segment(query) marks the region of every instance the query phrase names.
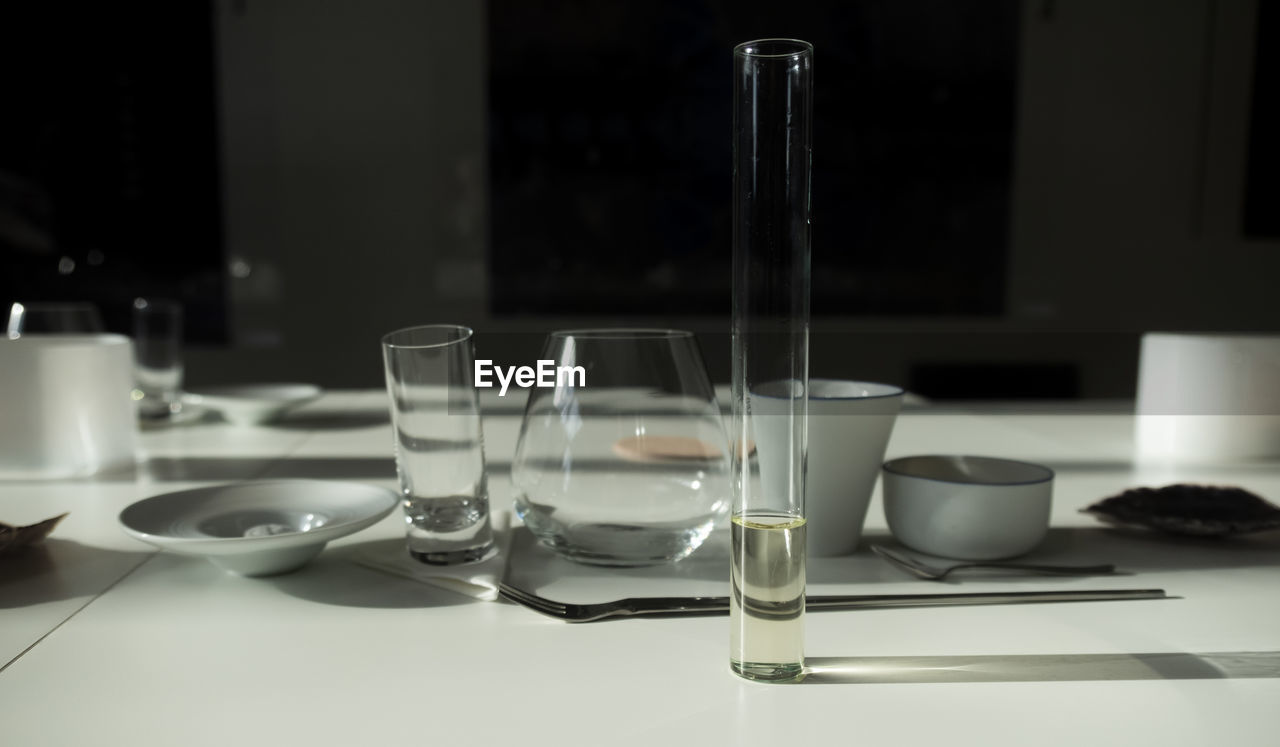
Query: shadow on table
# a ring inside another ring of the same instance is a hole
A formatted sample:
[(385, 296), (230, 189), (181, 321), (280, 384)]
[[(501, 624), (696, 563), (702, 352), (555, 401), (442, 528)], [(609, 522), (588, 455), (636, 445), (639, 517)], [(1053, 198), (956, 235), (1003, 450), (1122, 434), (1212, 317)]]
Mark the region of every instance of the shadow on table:
[(800, 684), (910, 684), (933, 683), (1097, 681), (1230, 679), (1239, 678), (1280, 678), (1280, 651), (1254, 652), (1091, 654), (951, 656), (893, 657), (808, 657), (806, 661), (807, 674)]
[[(809, 559), (806, 570), (809, 594), (878, 594), (977, 591), (1163, 587), (1174, 597), (1180, 593), (1172, 573), (1280, 567), (1280, 532), (1216, 539), (1171, 536), (1156, 533), (1103, 528), (1082, 527), (1052, 529), (1039, 549), (1017, 560), (1032, 563), (1088, 565), (1111, 563), (1117, 566), (1117, 574), (1090, 577), (1031, 575), (1021, 572), (962, 571), (942, 581), (921, 580), (872, 553), (870, 544), (898, 545), (884, 529), (867, 531), (857, 552), (849, 556)], [(606, 601), (629, 596), (699, 596), (728, 594), (729, 552), (727, 531), (718, 530), (691, 557), (675, 563), (633, 568), (621, 568), (586, 565), (561, 558), (534, 538), (527, 528), (518, 525), (513, 531), (507, 581), (519, 587), (561, 601), (582, 603)], [(943, 565), (960, 561), (932, 559), (908, 549), (910, 553)]]
[(385, 457), (258, 458), (254, 457), (153, 457), (138, 466), (136, 471), (121, 472), (99, 477), (98, 481), (115, 481), (134, 482), (141, 474), (160, 482), (185, 482), (304, 478), (311, 479), (394, 479), (396, 475), (394, 459), (389, 455)]
[(395, 609), (443, 607), (476, 602), (465, 596), (358, 565), (354, 559), (364, 553), (384, 553), (393, 546), (403, 553), (405, 540), (398, 538), (343, 545), (327, 549), (314, 561), (293, 573), (263, 579), (285, 593), (305, 600), (334, 606)]
[(265, 425), (264, 427), (287, 430), (319, 431), (359, 429), (391, 424), (388, 410), (384, 407), (379, 409), (329, 411), (317, 409), (312, 409), (288, 414)]
[[(1124, 473), (1141, 474), (1154, 472), (1158, 474), (1162, 467), (1143, 463), (1129, 458), (1109, 459), (1061, 459), (1047, 457), (1033, 459), (1036, 463), (1060, 473)], [(1275, 472), (1274, 462), (1259, 460), (1252, 462), (1245, 461), (1198, 464), (1194, 466), (1195, 482), (1210, 480), (1224, 484), (1234, 484), (1243, 476), (1252, 474), (1269, 475)], [(1165, 477), (1148, 486), (1155, 487), (1166, 482)], [(1151, 476), (1147, 474), (1138, 482), (1148, 482)]]
[(40, 543), (0, 557), (0, 609), (24, 607), (79, 597), (95, 596), (131, 572), (154, 554), (150, 552), (127, 552), (100, 548), (64, 539), (48, 538)]
[(260, 476), (264, 478), (277, 479), (297, 478), (314, 479), (379, 479), (395, 480), (397, 474), (394, 458), (390, 454), (385, 457), (351, 457), (335, 458), (327, 457), (305, 458), (293, 457), (275, 460)]
[[(1270, 568), (1280, 566), (1280, 530), (1223, 538), (1187, 537), (1140, 530), (1094, 527), (1052, 528), (1043, 542), (1033, 552), (1010, 561), (1016, 562), (1073, 565), (1114, 564), (1127, 582), (1139, 582), (1144, 573), (1234, 569), (1247, 567)], [(962, 562), (943, 558), (934, 558), (902, 546), (888, 533), (882, 530), (867, 533), (854, 555), (836, 558), (810, 559), (807, 582), (814, 584), (869, 583), (902, 581), (914, 578), (874, 555), (870, 550), (871, 544), (882, 544), (898, 548), (935, 565), (944, 566)], [(944, 580), (920, 583), (940, 587), (1002, 582), (1035, 583), (1039, 585), (1078, 584), (1080, 578), (1068, 576), (1032, 576), (1021, 572), (960, 571)]]
[(1120, 570), (1132, 573), (1196, 570), (1212, 570), (1251, 567), (1280, 567), (1280, 530), (1230, 537), (1201, 537), (1179, 536), (1141, 529), (1095, 528), (1052, 528), (1043, 543), (1027, 558), (1029, 562), (1114, 563)]

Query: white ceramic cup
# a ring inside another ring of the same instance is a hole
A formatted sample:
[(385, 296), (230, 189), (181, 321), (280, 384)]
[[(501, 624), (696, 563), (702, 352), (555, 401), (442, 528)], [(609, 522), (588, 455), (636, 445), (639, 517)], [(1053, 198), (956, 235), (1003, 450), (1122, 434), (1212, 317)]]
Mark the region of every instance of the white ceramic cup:
[(842, 380), (812, 379), (809, 386), (806, 491), (805, 504), (808, 552), (813, 557), (839, 556), (854, 552), (860, 539), (868, 508), (903, 397), (902, 388), (885, 384)]
[[(842, 380), (810, 379), (808, 392), (805, 470), (805, 507), (808, 556), (827, 557), (853, 553), (859, 541), (868, 508), (903, 397), (903, 389), (885, 384)], [(792, 423), (786, 414), (786, 399), (766, 394), (753, 395), (754, 427), (763, 490), (773, 493), (787, 489), (790, 482), (786, 469)]]
[(1142, 339), (1139, 370), (1135, 440), (1137, 457), (1143, 461), (1213, 461), (1280, 457), (1280, 335), (1198, 334), (1147, 333)]
[(130, 466), (135, 462), (136, 410), (131, 394), (133, 386), (133, 348), (128, 338), (113, 334), (69, 335), (25, 335), (11, 339), (0, 339), (0, 391), (5, 399), (0, 411), (0, 479), (52, 479), (85, 476), (112, 469)]

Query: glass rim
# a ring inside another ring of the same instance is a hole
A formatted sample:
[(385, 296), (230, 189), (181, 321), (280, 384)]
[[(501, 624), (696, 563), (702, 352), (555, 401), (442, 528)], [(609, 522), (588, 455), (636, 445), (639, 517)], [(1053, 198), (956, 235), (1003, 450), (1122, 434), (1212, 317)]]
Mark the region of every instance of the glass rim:
[(579, 338), (606, 340), (689, 339), (694, 337), (693, 331), (669, 328), (624, 327), (620, 328), (583, 328), (563, 330), (556, 330), (549, 333), (549, 337), (559, 339), (572, 337)]
[(69, 347), (132, 344), (132, 339), (126, 335), (110, 332), (75, 332), (71, 333), (51, 332), (21, 333), (5, 333), (0, 330), (0, 344), (11, 344), (18, 343), (28, 346), (38, 345), (48, 347)]
[(69, 309), (78, 311), (91, 309), (97, 311), (97, 306), (95, 303), (86, 301), (13, 301), (10, 307), (12, 311), (13, 307), (18, 307), (28, 310), (36, 310), (40, 311)]
[[(471, 328), (463, 325), (447, 324), (429, 324), (401, 328), (385, 334), (381, 339), (382, 346), (389, 349), (419, 350), (448, 347), (472, 339), (475, 331)], [(393, 338), (430, 330), (458, 332), (457, 337), (439, 342), (425, 343), (416, 343), (394, 342)]]
[[(814, 47), (810, 42), (792, 38), (778, 37), (752, 40), (738, 44), (734, 49), (735, 56), (757, 59), (779, 59), (809, 55), (813, 55)], [(761, 52), (752, 51), (752, 47), (761, 45), (776, 45), (780, 48), (790, 47), (787, 51)]]

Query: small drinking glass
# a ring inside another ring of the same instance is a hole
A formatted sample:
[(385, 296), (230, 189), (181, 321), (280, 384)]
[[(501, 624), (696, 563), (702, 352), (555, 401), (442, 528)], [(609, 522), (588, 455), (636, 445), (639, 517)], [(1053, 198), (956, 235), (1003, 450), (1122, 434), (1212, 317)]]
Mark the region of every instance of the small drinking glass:
[(512, 469), (518, 515), (534, 535), (561, 556), (584, 563), (617, 566), (651, 565), (682, 559), (699, 547), (728, 508), (730, 496), (726, 432), (695, 336), (680, 330), (602, 329), (554, 332), (547, 338), (540, 365), (549, 360), (547, 385), (530, 391)]
[(135, 396), (139, 405), (138, 411), (141, 418), (151, 420), (163, 420), (178, 414), (182, 409), (181, 394), (184, 372), (182, 352), (183, 336), (183, 306), (174, 300), (138, 298), (133, 303), (133, 333), (135, 361)]
[(490, 519), (479, 400), (473, 381), (474, 354), (472, 329), (453, 325), (428, 325), (394, 331), (382, 338), (386, 383), (395, 438), (395, 456), (406, 519), (409, 554), (419, 561), (440, 566), (483, 560), (495, 549)]

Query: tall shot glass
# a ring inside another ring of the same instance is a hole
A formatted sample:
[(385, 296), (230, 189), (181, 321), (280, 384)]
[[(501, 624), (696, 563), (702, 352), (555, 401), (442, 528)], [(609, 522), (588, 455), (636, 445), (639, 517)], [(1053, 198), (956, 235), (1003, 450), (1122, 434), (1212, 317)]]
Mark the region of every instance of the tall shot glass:
[(183, 305), (173, 300), (140, 297), (134, 300), (132, 309), (133, 339), (135, 358), (135, 397), (138, 401), (138, 415), (145, 420), (164, 420), (177, 414), (182, 410), (181, 393), (184, 375), (183, 356)]
[(484, 559), (495, 549), (491, 526), (479, 401), (473, 378), (474, 364), (473, 331), (466, 327), (450, 325), (428, 325), (393, 331), (382, 338), (385, 375), (395, 439), (395, 456), (405, 512), (409, 553), (417, 560), (436, 565), (452, 565)]
[(764, 39), (739, 44), (734, 51), (733, 150), (734, 154), (732, 340), (732, 531), (730, 667), (743, 678), (767, 681), (791, 681), (802, 677), (806, 567), (805, 465), (806, 461), (810, 266), (810, 169), (813, 47), (807, 42), (789, 39)]

